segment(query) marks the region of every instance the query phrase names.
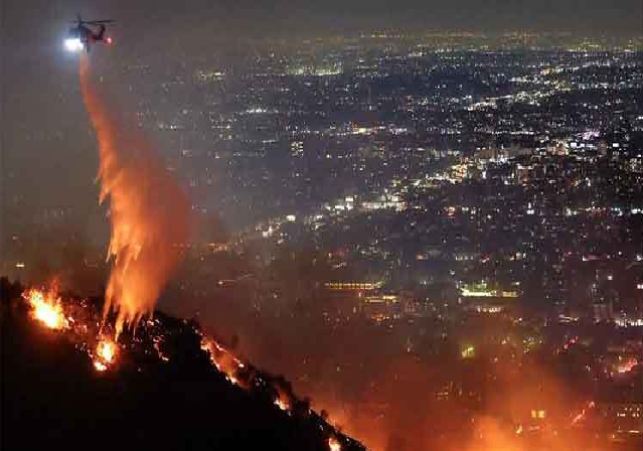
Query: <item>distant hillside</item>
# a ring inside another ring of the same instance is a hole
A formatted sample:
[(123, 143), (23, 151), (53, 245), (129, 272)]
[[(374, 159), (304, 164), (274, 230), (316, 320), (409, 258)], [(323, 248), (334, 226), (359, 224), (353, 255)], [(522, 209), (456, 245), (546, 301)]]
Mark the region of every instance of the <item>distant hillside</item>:
[(114, 367), (99, 372), (90, 358), (93, 342), (82, 337), (92, 337), (99, 329), (100, 300), (73, 300), (63, 306), (74, 313), (67, 332), (49, 329), (32, 317), (29, 304), (21, 297), (22, 287), (0, 280), (2, 295), (1, 323), (2, 327), (2, 369), (1, 448), (9, 450), (71, 449), (208, 450), (274, 450), (313, 451), (364, 450), (361, 445), (338, 432), (319, 415), (309, 409), (309, 404), (294, 397), (286, 381), (240, 363), (234, 377), (217, 370), (216, 358), (209, 354), (197, 324), (156, 313), (153, 320), (138, 327), (135, 337), (123, 336), (119, 339), (120, 353)]

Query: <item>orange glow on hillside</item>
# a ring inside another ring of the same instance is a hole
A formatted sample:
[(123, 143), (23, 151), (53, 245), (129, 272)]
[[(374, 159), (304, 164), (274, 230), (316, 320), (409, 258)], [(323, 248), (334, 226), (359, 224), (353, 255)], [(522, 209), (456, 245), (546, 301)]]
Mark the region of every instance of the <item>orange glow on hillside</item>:
[(201, 343), (201, 349), (208, 353), (212, 364), (227, 377), (225, 378), (234, 385), (239, 385), (240, 383), (236, 373), (245, 368), (245, 364), (214, 340), (204, 337)]

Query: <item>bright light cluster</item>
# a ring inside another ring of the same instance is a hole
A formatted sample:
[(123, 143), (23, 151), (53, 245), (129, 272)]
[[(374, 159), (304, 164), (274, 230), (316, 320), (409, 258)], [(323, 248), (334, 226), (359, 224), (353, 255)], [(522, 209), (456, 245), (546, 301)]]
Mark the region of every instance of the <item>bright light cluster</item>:
[(81, 51), (85, 48), (82, 42), (79, 38), (69, 38), (65, 40), (65, 46), (68, 51), (73, 52)]

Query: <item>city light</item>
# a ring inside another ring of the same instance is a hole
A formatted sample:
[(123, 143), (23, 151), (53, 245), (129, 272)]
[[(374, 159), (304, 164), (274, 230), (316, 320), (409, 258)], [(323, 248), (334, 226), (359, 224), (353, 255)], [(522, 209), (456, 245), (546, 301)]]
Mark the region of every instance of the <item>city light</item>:
[(463, 359), (471, 359), (475, 357), (475, 347), (473, 346), (469, 346), (462, 350), (461, 355)]

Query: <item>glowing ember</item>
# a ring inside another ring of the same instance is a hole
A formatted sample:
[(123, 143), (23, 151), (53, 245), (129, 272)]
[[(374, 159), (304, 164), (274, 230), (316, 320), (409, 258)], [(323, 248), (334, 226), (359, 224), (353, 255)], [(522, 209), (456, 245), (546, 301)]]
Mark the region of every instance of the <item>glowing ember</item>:
[(331, 437), (328, 441), (330, 451), (341, 451), (342, 448), (340, 443), (334, 438)]
[(22, 295), (28, 301), (32, 308), (32, 316), (49, 328), (54, 329), (63, 329), (69, 326), (68, 321), (65, 317), (60, 303), (60, 299), (55, 295), (53, 291), (46, 293), (40, 290), (32, 289)]

